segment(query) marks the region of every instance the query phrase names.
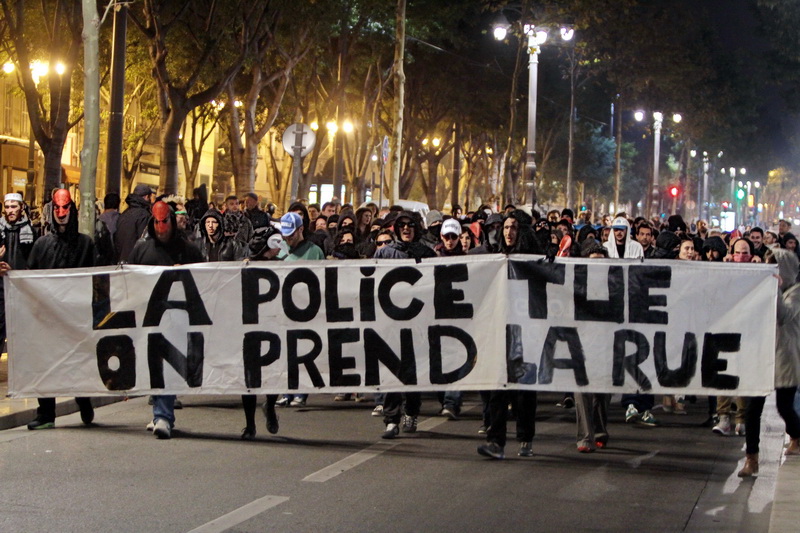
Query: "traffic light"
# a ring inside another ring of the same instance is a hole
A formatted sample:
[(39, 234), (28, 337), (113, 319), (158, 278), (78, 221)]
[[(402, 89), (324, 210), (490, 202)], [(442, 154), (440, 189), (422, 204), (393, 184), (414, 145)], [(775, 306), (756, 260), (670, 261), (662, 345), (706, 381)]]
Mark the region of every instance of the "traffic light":
[(729, 206), (729, 202), (723, 200), (722, 205), (723, 210), (728, 210)]
[(746, 192), (744, 188), (740, 187), (736, 189), (736, 198), (739, 202), (745, 198)]
[(669, 193), (674, 199), (678, 196), (680, 192), (680, 188), (677, 186), (672, 185), (669, 189)]

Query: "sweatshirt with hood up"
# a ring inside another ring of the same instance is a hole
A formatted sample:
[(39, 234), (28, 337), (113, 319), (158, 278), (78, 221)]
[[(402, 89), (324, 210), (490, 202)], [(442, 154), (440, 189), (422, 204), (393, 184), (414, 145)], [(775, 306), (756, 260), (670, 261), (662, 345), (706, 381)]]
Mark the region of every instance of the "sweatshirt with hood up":
[[(608, 239), (604, 244), (604, 246), (608, 252), (610, 258), (640, 259), (644, 257), (644, 252), (642, 246), (631, 237), (631, 229), (627, 219), (623, 217), (616, 217), (611, 224), (612, 232)], [(624, 228), (626, 231), (625, 241), (623, 250), (625, 254), (621, 257), (619, 253), (614, 234), (614, 229)]]

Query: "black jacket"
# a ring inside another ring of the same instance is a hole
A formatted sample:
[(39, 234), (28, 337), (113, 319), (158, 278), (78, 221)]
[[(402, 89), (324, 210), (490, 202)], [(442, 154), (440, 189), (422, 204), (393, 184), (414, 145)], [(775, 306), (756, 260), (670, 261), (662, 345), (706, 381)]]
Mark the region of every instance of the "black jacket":
[(166, 243), (162, 243), (155, 237), (154, 222), (152, 218), (148, 221), (147, 228), (149, 238), (140, 241), (136, 244), (129, 257), (128, 263), (133, 264), (163, 266), (169, 266), (205, 262), (199, 248), (185, 240), (178, 231), (174, 213), (171, 213), (173, 231), (172, 238)]
[(0, 218), (0, 228), (6, 248), (6, 253), (2, 260), (6, 262), (14, 269), (24, 269), (28, 268), (28, 259), (33, 248), (36, 236), (28, 218), (23, 215), (20, 220), (13, 224), (9, 224), (5, 218)]
[(151, 207), (149, 201), (141, 196), (130, 194), (125, 201), (129, 206), (127, 210), (120, 215), (117, 224), (117, 230), (114, 236), (115, 246), (117, 253), (117, 257), (120, 262), (129, 262), (129, 256), (137, 242), (142, 236), (147, 228), (150, 217), (150, 211)]
[[(202, 255), (205, 261), (209, 262), (224, 261), (238, 261), (244, 259), (247, 255), (247, 250), (235, 238), (224, 235), (223, 222), (223, 218), (221, 214), (214, 209), (209, 209), (200, 220), (199, 227), (199, 231), (201, 235), (201, 239), (198, 243)], [(214, 218), (218, 223), (217, 235), (219, 240), (212, 242), (209, 238), (205, 225), (208, 218)]]
[(69, 221), (63, 232), (58, 231), (56, 224), (51, 220), (52, 232), (38, 239), (34, 244), (28, 259), (28, 268), (33, 269), (59, 269), (89, 267), (94, 266), (95, 254), (94, 245), (91, 238), (78, 232), (78, 212), (74, 203), (71, 203)]

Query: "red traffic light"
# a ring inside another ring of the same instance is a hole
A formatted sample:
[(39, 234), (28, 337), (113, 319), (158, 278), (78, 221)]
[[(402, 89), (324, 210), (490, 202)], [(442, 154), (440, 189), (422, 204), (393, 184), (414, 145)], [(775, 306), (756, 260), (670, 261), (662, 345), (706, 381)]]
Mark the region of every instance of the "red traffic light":
[(673, 187), (670, 187), (669, 192), (672, 197), (676, 197), (679, 195), (680, 191), (679, 187), (675, 186), (671, 186)]

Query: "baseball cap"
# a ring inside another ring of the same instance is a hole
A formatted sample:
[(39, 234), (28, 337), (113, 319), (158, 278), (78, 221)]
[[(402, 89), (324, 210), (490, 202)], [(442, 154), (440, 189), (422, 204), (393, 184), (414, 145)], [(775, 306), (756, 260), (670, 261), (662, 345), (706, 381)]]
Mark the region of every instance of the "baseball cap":
[(146, 196), (154, 193), (149, 185), (139, 183), (134, 189), (133, 194), (137, 196)]
[(629, 226), (627, 220), (621, 217), (618, 217), (613, 220), (611, 225), (612, 229), (629, 229)]
[(443, 235), (445, 235), (449, 233), (453, 233), (457, 235), (460, 235), (462, 231), (461, 224), (456, 220), (451, 218), (443, 222), (440, 233)]
[(288, 236), (294, 233), (298, 229), (303, 227), (302, 219), (298, 213), (290, 212), (283, 215), (280, 220), (280, 231), (283, 236)]

